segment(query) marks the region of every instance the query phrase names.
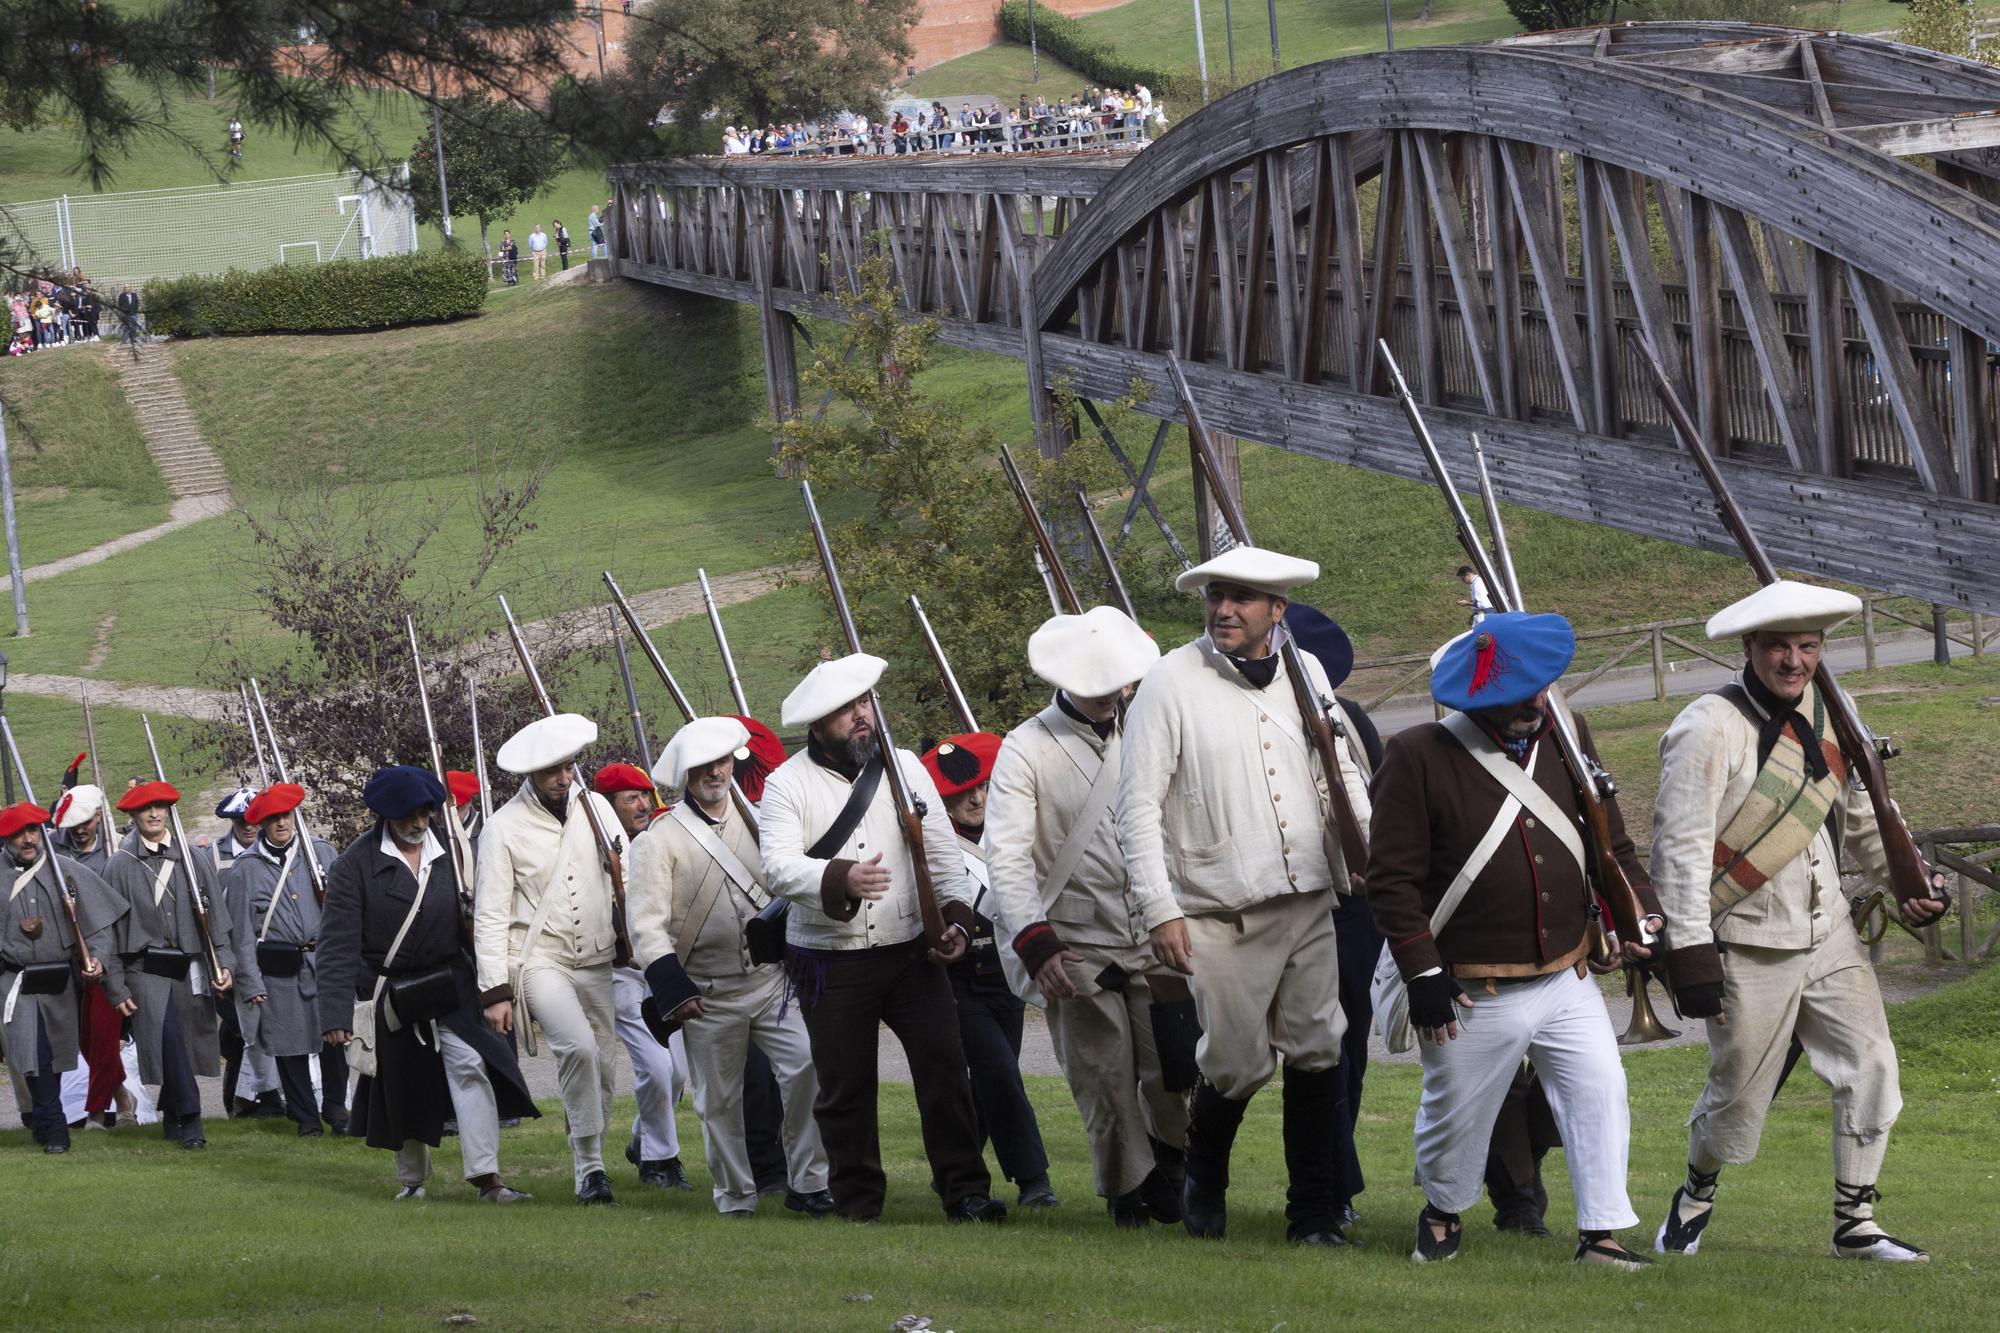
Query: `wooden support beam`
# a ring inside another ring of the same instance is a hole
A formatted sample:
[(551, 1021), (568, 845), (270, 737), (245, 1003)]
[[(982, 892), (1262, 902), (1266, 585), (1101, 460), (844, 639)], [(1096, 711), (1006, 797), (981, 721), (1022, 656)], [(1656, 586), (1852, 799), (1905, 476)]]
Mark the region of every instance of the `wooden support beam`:
[(1321, 139), (1308, 147), (1311, 155), (1310, 196), (1306, 226), (1306, 259), (1303, 280), (1303, 311), (1294, 360), (1299, 372), (1292, 377), (1311, 383), (1321, 379), (1320, 364), (1331, 336), (1333, 300), (1330, 292), (1335, 233), (1335, 211), (1331, 140)]
[(1532, 151), (1518, 142), (1502, 141), (1498, 144), (1506, 181), (1539, 294), (1558, 369), (1574, 425), (1580, 430), (1594, 430), (1597, 418), (1586, 375), (1586, 357), (1563, 264), (1558, 219), (1548, 213)]
[[(1286, 150), (1274, 149), (1264, 155), (1265, 190), (1269, 200), (1268, 207), (1277, 319), (1275, 343), (1284, 374), (1291, 380), (1302, 379), (1301, 324), (1296, 213)], [(1252, 278), (1261, 283), (1261, 270), (1255, 270)]]
[(1361, 391), (1373, 394), (1379, 384), (1387, 386), (1378, 359), (1378, 342), (1393, 338), (1393, 308), (1397, 290), (1399, 255), (1404, 232), (1403, 218), (1405, 190), (1397, 134), (1386, 131), (1381, 170), (1379, 174), (1373, 266), (1369, 300), (1368, 335), (1362, 350)]
[(1953, 494), (1958, 492), (1950, 451), (1924, 389), (1889, 289), (1880, 279), (1847, 266), (1848, 284), (1864, 331), (1874, 353), (1877, 371), (1891, 408), (1904, 435), (1912, 463), (1923, 486), (1934, 493)]
[(1572, 158), (1580, 224), (1579, 242), (1585, 291), (1585, 322), (1593, 422), (1598, 433), (1614, 437), (1624, 434), (1618, 391), (1618, 374), (1622, 359), (1609, 254), (1607, 210), (1602, 181), (1585, 166), (1586, 159), (1576, 155)]
[(1597, 173), (1626, 278), (1647, 344), (1684, 400), (1688, 391), (1684, 360), (1681, 353), (1678, 334), (1654, 260), (1650, 232), (1631, 187), (1632, 178), (1620, 167), (1579, 160), (1579, 171), (1589, 167)]
[(1363, 256), (1363, 243), (1352, 136), (1338, 134), (1326, 140), (1333, 201), (1333, 227), (1340, 279), (1341, 323), (1349, 387), (1356, 392), (1369, 392), (1364, 367), (1370, 364), (1372, 342), (1367, 335), (1367, 279)]
[(1411, 277), (1411, 297), (1416, 313), (1416, 347), (1412, 359), (1419, 378), (1418, 393), (1427, 404), (1438, 405), (1445, 401), (1444, 366), (1439, 298), (1431, 214), (1423, 199), (1423, 179), (1414, 144), (1415, 133), (1407, 131), (1396, 134), (1405, 227), (1405, 248), (1409, 258)]
[(1435, 131), (1417, 130), (1409, 137), (1419, 163), (1458, 305), (1466, 346), (1485, 409), (1493, 415), (1505, 415), (1504, 394), (1494, 348), (1493, 324), (1482, 281), (1466, 235), (1460, 195), (1452, 177), (1446, 173), (1441, 144)]
[(1844, 303), (1842, 266), (1838, 260), (1816, 247), (1807, 247), (1805, 277), (1809, 374), (1812, 393), (1814, 424), (1814, 471), (1834, 477), (1852, 476), (1852, 444), (1844, 370)]
[(1717, 235), (1722, 255), (1762, 375), (1766, 393), (1789, 463), (1801, 471), (1812, 471), (1815, 452), (1812, 417), (1795, 369), (1787, 336), (1768, 286), (1748, 223), (1740, 212), (1716, 205)]
[(1713, 207), (1705, 197), (1691, 193), (1686, 196), (1689, 332), (1692, 348), (1694, 394), (1690, 408), (1707, 446), (1720, 457), (1730, 452), (1726, 421), (1727, 368), (1723, 359), (1719, 278), (1715, 253)]
[(1511, 419), (1521, 419), (1527, 414), (1527, 396), (1524, 391), (1526, 360), (1523, 338), (1520, 261), (1521, 251), (1520, 228), (1507, 186), (1499, 141), (1483, 137), (1478, 139), (1477, 166), (1485, 209), (1494, 299), (1495, 358), (1501, 385), (1503, 414)]

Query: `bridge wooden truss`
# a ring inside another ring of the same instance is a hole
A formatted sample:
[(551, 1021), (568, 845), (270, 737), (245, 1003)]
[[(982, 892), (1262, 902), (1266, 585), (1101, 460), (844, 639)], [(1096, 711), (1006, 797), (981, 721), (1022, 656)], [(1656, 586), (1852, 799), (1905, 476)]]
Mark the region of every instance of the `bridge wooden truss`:
[(2000, 607), (2000, 126), (2000, 72), (1880, 40), (1737, 25), (1625, 25), (1325, 62), (1265, 79), (1202, 110), (1142, 153), (649, 162), (614, 168), (616, 271), (633, 278), (760, 306), (773, 415), (797, 411), (796, 317), (839, 317), (866, 255), (885, 248), (905, 310), (938, 321), (946, 341), (1024, 359), (1043, 448), (1065, 438), (1049, 390), (1061, 382), (1091, 405), (1119, 398), (1138, 379), (1153, 391), (1140, 410), (1172, 419), (1164, 353), (1178, 352), (1213, 427), (1297, 451), (1408, 478), (1424, 475), (1374, 348), (1386, 338), (1453, 462), (1469, 467), (1468, 433), (1481, 434), (1502, 496), (1520, 504), (1683, 543), (1734, 550), (1656, 401), (1645, 353), (1663, 362), (1779, 563), (1806, 573), (1989, 612)]

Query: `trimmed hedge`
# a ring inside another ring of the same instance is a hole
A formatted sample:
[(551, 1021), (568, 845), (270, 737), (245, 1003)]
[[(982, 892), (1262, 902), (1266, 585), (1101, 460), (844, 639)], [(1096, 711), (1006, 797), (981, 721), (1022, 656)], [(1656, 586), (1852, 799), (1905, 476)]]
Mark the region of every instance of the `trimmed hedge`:
[[(1098, 85), (1127, 90), (1144, 83), (1158, 98), (1182, 94), (1181, 78), (1168, 71), (1126, 60), (1108, 45), (1087, 35), (1080, 22), (1042, 5), (1034, 15), (1035, 40), (1040, 49), (1089, 77)], [(1029, 43), (1029, 10), (1025, 0), (1004, 0), (1000, 10), (1001, 29), (1007, 38), (1024, 46)], [(1192, 95), (1199, 97), (1198, 84)]]
[(324, 332), (370, 330), (463, 317), (478, 312), (488, 291), (483, 261), (474, 253), (431, 252), (309, 265), (282, 265), (254, 272), (235, 270), (219, 275), (198, 275), (148, 282), (142, 299), (148, 331), (159, 335), (186, 337), (275, 332)]

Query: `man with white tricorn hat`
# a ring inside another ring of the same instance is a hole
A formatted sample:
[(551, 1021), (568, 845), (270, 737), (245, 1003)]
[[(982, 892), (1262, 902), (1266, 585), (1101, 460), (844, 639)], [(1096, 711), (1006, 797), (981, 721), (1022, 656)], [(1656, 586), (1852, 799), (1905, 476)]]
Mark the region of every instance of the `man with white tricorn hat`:
[(1051, 704), (1007, 735), (996, 762), (988, 798), (985, 843), (1009, 978), (1025, 998), (1046, 1004), (1050, 1037), (1087, 1129), (1096, 1188), (1117, 1227), (1179, 1222), (1187, 1115), (1185, 1099), (1165, 1085), (1155, 1037), (1156, 985), (1176, 999), (1186, 996), (1187, 982), (1154, 957), (1150, 942), (1179, 916), (1171, 903), (1156, 904), (1156, 922), (1147, 922), (1134, 895), (1112, 812), (1124, 748), (1121, 721), (1127, 692), (1161, 656), (1153, 639), (1119, 609), (1100, 605), (1080, 615), (1056, 615), (1028, 639), (1028, 664), (1056, 690)]
[[(1897, 1058), (1867, 953), (1850, 924), (1838, 866), (1845, 851), (1871, 880), (1886, 881), (1888, 861), (1869, 796), (1849, 781), (1848, 766), (1826, 727), (1827, 703), (1816, 678), (1828, 627), (1862, 610), (1859, 599), (1845, 592), (1780, 579), (1724, 609), (1706, 625), (1710, 640), (1740, 639), (1747, 661), (1731, 684), (1695, 700), (1673, 721), (1661, 742), (1662, 774), (1655, 806), (1652, 869), (1667, 918), (1670, 969), (1682, 1014), (1707, 1019), (1711, 1056), (1708, 1080), (1689, 1118), (1688, 1178), (1676, 1192), (1655, 1243), (1662, 1252), (1695, 1253), (1711, 1220), (1720, 1168), (1752, 1161), (1794, 1031), (1833, 1099), (1834, 1217), (1831, 1253), (1843, 1258), (1925, 1263), (1927, 1252), (1883, 1232), (1872, 1214), (1889, 1132), (1902, 1106)], [(1913, 927), (1935, 919), (1944, 909), (1941, 876), (1934, 876), (1931, 896), (1903, 903), (1902, 918)]]
[[(1346, 866), (1338, 840), (1327, 836), (1327, 782), (1280, 654), (1289, 591), (1319, 578), (1318, 564), (1261, 548), (1240, 545), (1180, 575), (1176, 587), (1203, 594), (1205, 634), (1165, 655), (1145, 676), (1130, 708), (1117, 803), (1117, 830), (1129, 863), (1133, 898), (1158, 961), (1189, 976), (1202, 1030), (1188, 1136), (1182, 1221), (1192, 1236), (1224, 1236), (1230, 1150), (1251, 1096), (1285, 1064), (1283, 1136), (1288, 1177), (1288, 1238), (1296, 1244), (1345, 1245), (1335, 1117), (1345, 1096), (1339, 1062), (1345, 1021), (1341, 1013), (1332, 908), (1363, 868)], [(1335, 736), (1348, 800), (1365, 826), (1370, 803), (1345, 735)], [(1311, 694), (1331, 703), (1331, 689), (1315, 657), (1300, 653)]]
[(597, 739), (597, 726), (585, 716), (563, 713), (535, 720), (502, 744), (495, 758), (501, 769), (524, 778), (513, 798), (495, 812), (479, 846), (474, 931), (480, 997), (489, 1025), (503, 1034), (519, 1028), (533, 1050), (529, 1022), (538, 1024), (555, 1057), (569, 1132), (578, 1201), (588, 1204), (614, 1203), (601, 1153), (613, 1090), (615, 1025), (612, 972), (615, 940), (613, 886), (581, 802), (592, 801), (606, 830), (618, 828), (611, 804), (574, 781), (574, 759)]
[(752, 961), (744, 929), (769, 903), (755, 832), (733, 807), (731, 786), (739, 753), (748, 756), (749, 730), (733, 716), (693, 719), (675, 734), (651, 773), (663, 788), (682, 791), (685, 798), (633, 843), (627, 901), (636, 964), (642, 969), (659, 1013), (683, 1013), (683, 1035), (716, 1208), (726, 1216), (749, 1216), (759, 1201), (744, 1125), (745, 1060), (753, 1038), (769, 1058), (780, 1084), (788, 1173), (785, 1207), (816, 1216), (833, 1211), (826, 1158), (812, 1112), (818, 1085), (804, 1021), (796, 1006), (788, 1005), (780, 966)]
[[(880, 1218), (886, 1189), (878, 1138), (877, 1048), (879, 1027), (885, 1022), (906, 1050), (934, 1188), (951, 1220), (1003, 1222), (1005, 1205), (991, 1198), (949, 980), (942, 966), (963, 955), (972, 929), (972, 902), (961, 854), (933, 781), (908, 750), (884, 756), (872, 693), (888, 663), (858, 652), (817, 665), (783, 702), (782, 725), (807, 728), (807, 745), (769, 776), (763, 795), (761, 849), (767, 886), (790, 902), (785, 942), (820, 1084), (815, 1113), (831, 1165), (830, 1189), (840, 1216), (865, 1223)], [(947, 927), (939, 949), (926, 948), (914, 866), (884, 769), (892, 759), (922, 811), (923, 854)]]

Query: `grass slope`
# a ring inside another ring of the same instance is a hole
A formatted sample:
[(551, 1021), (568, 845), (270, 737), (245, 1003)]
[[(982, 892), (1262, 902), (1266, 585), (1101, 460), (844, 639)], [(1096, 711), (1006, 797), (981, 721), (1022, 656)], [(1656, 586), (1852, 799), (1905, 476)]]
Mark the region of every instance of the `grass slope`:
[[(532, 1204), (504, 1210), (474, 1206), (449, 1142), (427, 1203), (393, 1206), (389, 1155), (347, 1140), (298, 1141), (283, 1122), (212, 1123), (206, 1154), (172, 1152), (150, 1129), (86, 1135), (66, 1159), (32, 1153), (22, 1130), (0, 1134), (10, 1187), (9, 1239), (0, 1268), (19, 1326), (433, 1328), (455, 1313), (496, 1328), (623, 1326), (880, 1331), (906, 1312), (931, 1316), (936, 1327), (1217, 1329), (1431, 1327), (1629, 1329), (1633, 1327), (1956, 1327), (2000, 1298), (2000, 1246), (1986, 1217), (1991, 1174), (1966, 1153), (1990, 1136), (1998, 1046), (1987, 1017), (2000, 999), (2000, 972), (1994, 969), (1892, 1011), (1908, 1103), (1885, 1170), (1887, 1224), (1938, 1256), (1923, 1270), (1836, 1263), (1829, 1258), (1828, 1093), (1802, 1069), (1777, 1101), (1756, 1163), (1729, 1169), (1703, 1252), (1636, 1275), (1577, 1269), (1568, 1262), (1571, 1200), (1560, 1152), (1548, 1158), (1550, 1241), (1497, 1236), (1484, 1203), (1470, 1211), (1460, 1260), (1439, 1271), (1408, 1262), (1408, 1233), (1421, 1199), (1409, 1179), (1419, 1070), (1407, 1064), (1371, 1068), (1359, 1136), (1369, 1188), (1360, 1198), (1362, 1248), (1306, 1255), (1283, 1245), (1280, 1097), (1274, 1087), (1253, 1101), (1233, 1161), (1231, 1240), (1198, 1246), (1173, 1227), (1115, 1233), (1091, 1193), (1084, 1136), (1066, 1090), (1057, 1079), (1029, 1078), (1063, 1208), (996, 1229), (946, 1226), (929, 1191), (909, 1087), (883, 1089), (882, 1144), (891, 1187), (881, 1227), (809, 1222), (774, 1207), (749, 1224), (719, 1221), (710, 1208), (693, 1115), (681, 1108), (694, 1194), (643, 1191), (621, 1161), (611, 1175), (625, 1208), (587, 1211), (574, 1205), (558, 1107), (503, 1139), (508, 1178), (539, 1195)], [(1683, 1170), (1686, 1114), (1705, 1076), (1705, 1052), (1689, 1048), (1627, 1055), (1633, 1126), (1630, 1185), (1647, 1239)], [(93, 1244), (76, 1246), (74, 1221), (90, 1216)]]
[(169, 491), (146, 450), (137, 418), (122, 391), (111, 359), (117, 350), (103, 344), (6, 359), (0, 366), (0, 404), (4, 404), (24, 565), (33, 566), (74, 554), (117, 536), (164, 521), (168, 513)]
[[(74, 757), (88, 748), (80, 699), (61, 699), (15, 693), (6, 700), (5, 714), (19, 746), (37, 797), (47, 808), (60, 796), (62, 773)], [(151, 778), (153, 772), (139, 713), (93, 700), (92, 713), (99, 744), (98, 763), (104, 782), (115, 794), (123, 791), (132, 777)], [(190, 797), (212, 785), (218, 775), (183, 743), (184, 724), (175, 718), (157, 712), (150, 717), (168, 777)], [(195, 809), (192, 802), (184, 818), (207, 822), (208, 805)], [(92, 769), (86, 762), (81, 781), (92, 782)]]
[(955, 113), (957, 102), (971, 96), (985, 96), (1012, 105), (1024, 92), (1032, 100), (1038, 93), (1052, 98), (1081, 91), (1091, 82), (1087, 76), (1042, 51), (1039, 55), (1039, 79), (1034, 56), (1026, 46), (1002, 40), (994, 45), (927, 68), (897, 88), (899, 95), (953, 100), (946, 103)]

